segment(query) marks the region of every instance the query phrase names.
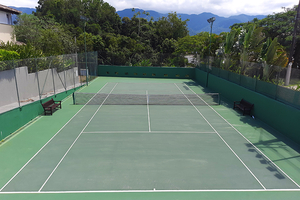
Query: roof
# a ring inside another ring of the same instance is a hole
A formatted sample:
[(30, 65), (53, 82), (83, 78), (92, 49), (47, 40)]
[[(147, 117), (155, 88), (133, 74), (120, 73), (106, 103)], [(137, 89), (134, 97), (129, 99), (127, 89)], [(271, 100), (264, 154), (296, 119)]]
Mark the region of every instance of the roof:
[(0, 5), (0, 11), (4, 11), (14, 14), (21, 14), (22, 12), (15, 9), (11, 8), (7, 6), (5, 6), (1, 4)]

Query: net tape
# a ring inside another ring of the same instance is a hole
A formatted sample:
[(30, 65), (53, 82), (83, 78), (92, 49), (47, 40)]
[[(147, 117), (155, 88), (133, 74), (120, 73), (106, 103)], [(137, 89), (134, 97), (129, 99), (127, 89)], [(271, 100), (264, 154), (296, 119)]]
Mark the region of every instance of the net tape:
[(79, 93), (73, 93), (73, 103), (76, 105), (219, 105), (219, 93), (194, 94), (170, 94), (166, 95), (156, 94), (152, 95), (148, 94), (117, 94), (95, 93), (83, 93), (77, 92)]

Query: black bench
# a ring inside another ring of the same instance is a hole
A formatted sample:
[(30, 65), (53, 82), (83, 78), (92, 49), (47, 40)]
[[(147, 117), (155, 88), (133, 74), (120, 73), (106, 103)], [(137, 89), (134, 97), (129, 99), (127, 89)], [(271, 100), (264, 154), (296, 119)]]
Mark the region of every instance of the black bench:
[(44, 103), (42, 103), (42, 105), (44, 109), (44, 113), (46, 116), (48, 112), (50, 114), (52, 115), (54, 109), (59, 108), (57, 107), (62, 108), (61, 105), (61, 101), (54, 101), (52, 97), (52, 99)]
[(243, 115), (245, 115), (247, 112), (250, 116), (250, 113), (254, 105), (255, 104), (252, 104), (243, 99), (240, 101), (234, 101), (234, 109), (237, 108), (238, 108), (243, 111)]

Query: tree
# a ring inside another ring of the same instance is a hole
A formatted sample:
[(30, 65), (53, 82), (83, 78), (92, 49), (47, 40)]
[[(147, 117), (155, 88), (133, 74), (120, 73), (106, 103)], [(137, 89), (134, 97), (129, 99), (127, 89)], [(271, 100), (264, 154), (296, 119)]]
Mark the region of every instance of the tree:
[[(254, 24), (258, 27), (262, 27), (263, 29), (263, 33), (265, 34), (266, 38), (270, 37), (273, 41), (276, 37), (278, 41), (278, 43), (283, 46), (282, 47), (284, 51), (289, 52), (292, 41), (292, 36), (295, 22), (295, 18), (297, 11), (297, 5), (292, 8), (283, 8), (282, 12), (272, 14), (261, 20), (254, 19), (252, 22), (248, 23), (243, 23), (235, 24), (229, 28), (240, 28), (247, 29)], [(295, 49), (294, 56), (295, 60), (293, 66), (295, 68), (300, 65), (300, 48), (298, 44), (300, 44), (300, 38), (299, 34), (298, 34), (296, 47)], [(297, 32), (299, 33), (300, 32), (300, 28), (299, 26)]]
[(41, 34), (41, 38), (40, 47), (41, 45), (43, 51), (46, 56), (59, 55), (64, 54), (75, 53), (75, 52), (77, 48), (74, 39), (69, 32), (64, 29), (63, 26), (57, 23), (50, 19), (46, 21), (45, 21)]
[(264, 31), (262, 27), (257, 28), (253, 23), (252, 25), (247, 28), (249, 29), (241, 32), (244, 34), (241, 34), (240, 39), (240, 59), (241, 73), (245, 74), (248, 67), (252, 67), (253, 62), (259, 62), (260, 56), (259, 57), (263, 44), (264, 39), (265, 41), (265, 36), (262, 31)]
[(178, 44), (176, 40), (172, 38), (173, 39), (170, 39), (166, 38), (163, 42), (161, 46), (162, 50), (161, 48), (162, 52), (169, 54), (173, 54), (171, 53), (175, 52), (178, 47)]
[(41, 20), (37, 17), (31, 14), (31, 15), (24, 13), (25, 14), (18, 15), (16, 25), (14, 26), (13, 35), (15, 35), (18, 42), (19, 41), (25, 43), (29, 43), (35, 46), (37, 46), (39, 43), (41, 39), (41, 35), (42, 29), (43, 20)]
[(179, 15), (179, 18), (176, 12), (174, 13), (169, 13), (167, 17), (158, 18), (160, 19), (154, 23), (155, 29), (156, 29), (156, 33), (158, 37), (157, 45), (162, 43), (166, 38), (170, 39), (174, 38), (173, 39), (177, 40), (186, 36), (188, 36), (189, 30), (188, 32), (187, 23), (188, 20), (182, 21)]
[(274, 72), (282, 70), (281, 69), (281, 68), (286, 66), (288, 62), (288, 59), (286, 54), (278, 42), (276, 37), (273, 41), (271, 38), (268, 38), (266, 42), (264, 44), (261, 53), (261, 58), (263, 66), (263, 78), (266, 80), (270, 80)]
[(235, 29), (232, 29), (229, 34), (228, 32), (226, 35), (225, 41), (220, 45), (220, 50), (219, 48), (218, 54), (222, 56), (221, 67), (224, 69), (229, 69), (233, 62), (232, 63), (232, 59), (234, 59), (234, 54), (236, 53), (236, 49), (237, 35), (239, 34), (239, 30)]
[[(55, 19), (56, 22), (63, 24), (73, 24), (75, 28), (78, 27), (83, 27), (86, 22), (90, 25), (95, 27), (95, 26), (99, 25), (101, 30), (106, 32), (115, 33), (119, 33), (120, 31), (121, 21), (119, 16), (116, 12), (115, 8), (111, 6), (107, 3), (102, 0), (39, 0), (35, 15), (39, 17), (39, 18), (46, 17)], [(96, 31), (93, 28), (92, 31)]]
[(17, 17), (17, 23), (14, 27), (14, 33), (16, 36), (17, 40), (26, 44), (30, 44), (36, 48), (34, 49), (38, 49), (42, 51), (44, 55), (49, 55), (47, 56), (55, 55), (71, 53), (75, 52), (77, 47), (69, 31), (64, 29), (64, 27), (50, 18), (39, 19), (39, 18), (33, 15), (22, 14)]
[(291, 9), (282, 8), (285, 10), (283, 12), (272, 14), (274, 15), (269, 15), (265, 18), (261, 20), (257, 21), (257, 23), (259, 27), (264, 27), (264, 31), (266, 35), (266, 37), (269, 37), (273, 39), (276, 37), (278, 38), (278, 42), (282, 45), (284, 46), (285, 50), (289, 50), (290, 45), (291, 45), (293, 29), (294, 28), (296, 12), (297, 6), (293, 6), (295, 7)]

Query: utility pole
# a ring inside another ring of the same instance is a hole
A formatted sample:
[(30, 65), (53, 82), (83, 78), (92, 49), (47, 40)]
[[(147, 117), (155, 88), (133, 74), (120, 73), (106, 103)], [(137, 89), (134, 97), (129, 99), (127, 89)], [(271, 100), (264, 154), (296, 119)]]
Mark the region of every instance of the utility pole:
[(294, 59), (293, 57), (295, 49), (296, 41), (297, 37), (296, 39), (297, 32), (298, 22), (300, 19), (300, 0), (299, 1), (298, 7), (297, 9), (297, 13), (296, 15), (294, 28), (293, 35), (292, 44), (290, 50), (289, 60), (287, 70), (285, 81), (285, 86), (288, 86), (290, 81), (291, 71)]
[[(208, 62), (208, 69), (211, 69), (210, 64), (210, 53), (211, 49), (212, 35), (212, 31), (213, 23), (216, 19), (215, 17), (211, 17), (213, 18), (210, 18), (207, 20), (209, 24), (210, 23), (211, 30), (210, 31), (210, 40), (209, 47)], [(209, 70), (207, 70), (206, 86), (207, 88), (208, 86)]]
[[(209, 24), (210, 22), (211, 27), (210, 34), (210, 38), (209, 49), (209, 53), (208, 57), (210, 57), (211, 45), (212, 37), (212, 30), (213, 22), (214, 22), (216, 18), (214, 17), (211, 18), (207, 20), (208, 22)], [(209, 60), (210, 58), (208, 60), (208, 66), (209, 64)]]

